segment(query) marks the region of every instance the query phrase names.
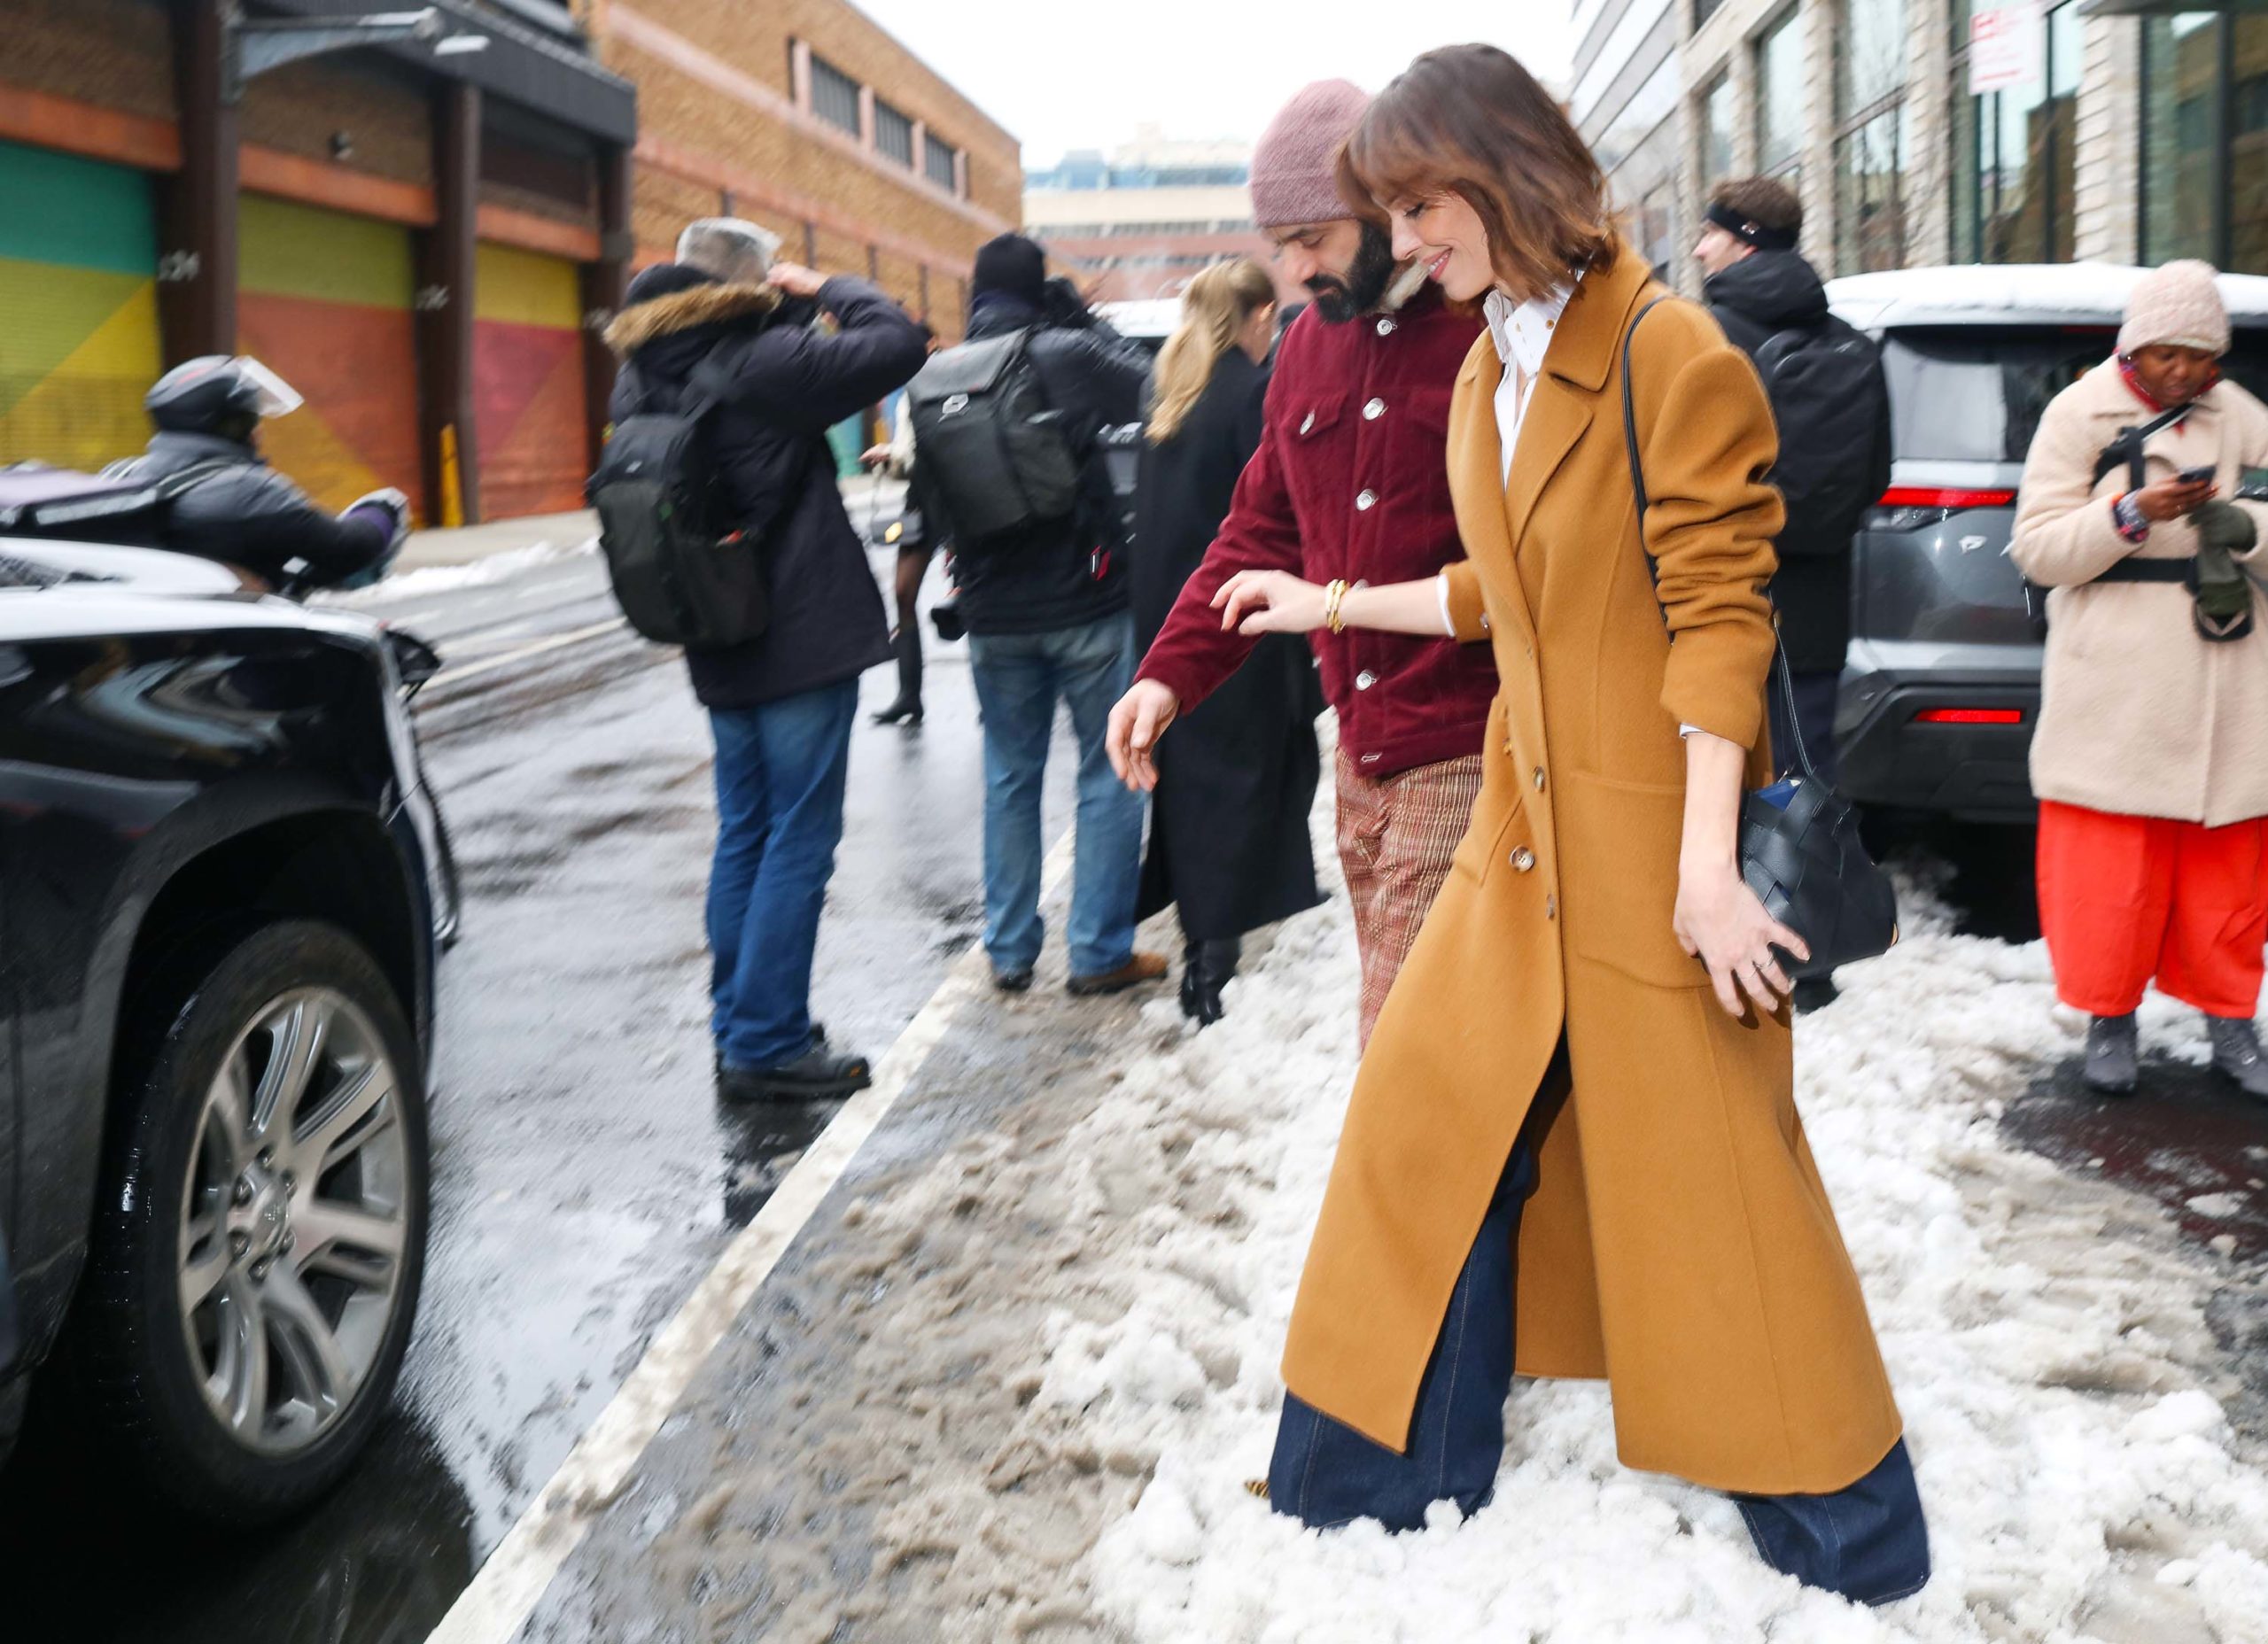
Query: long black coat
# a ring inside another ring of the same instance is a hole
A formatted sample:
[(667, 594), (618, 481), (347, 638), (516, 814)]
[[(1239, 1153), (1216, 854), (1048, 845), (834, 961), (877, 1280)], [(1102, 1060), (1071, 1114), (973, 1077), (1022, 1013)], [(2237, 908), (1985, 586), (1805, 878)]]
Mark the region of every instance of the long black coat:
[[(1177, 903), (1185, 933), (1199, 941), (1229, 938), (1316, 906), (1324, 899), (1316, 881), (1308, 821), (1321, 769), (1313, 722), (1324, 706), (1310, 648), (1299, 636), (1267, 637), (1223, 686), (1177, 721), (1157, 745), (1159, 775), (1141, 900), (1143, 918)], [(1268, 372), (1233, 349), (1220, 361), (1206, 390), (1172, 438), (1144, 447), (1138, 485), (1136, 537), (1130, 557), (1133, 602), (1140, 644), (1146, 650), (1227, 515), (1239, 476), (1259, 444)]]
[(838, 330), (830, 336), (812, 324), (810, 306), (787, 301), (771, 286), (702, 284), (626, 308), (611, 323), (605, 340), (627, 361), (617, 379), (610, 411), (617, 421), (640, 409), (674, 407), (696, 368), (720, 347), (740, 351), (733, 387), (709, 424), (712, 450), (733, 513), (764, 544), (772, 604), (767, 631), (748, 644), (686, 653), (695, 695), (709, 709), (744, 709), (848, 679), (892, 657), (882, 603), (862, 544), (844, 512), (826, 428), (905, 385), (925, 359), (923, 335), (897, 306), (865, 281), (837, 275), (820, 287), (815, 306), (834, 316)]

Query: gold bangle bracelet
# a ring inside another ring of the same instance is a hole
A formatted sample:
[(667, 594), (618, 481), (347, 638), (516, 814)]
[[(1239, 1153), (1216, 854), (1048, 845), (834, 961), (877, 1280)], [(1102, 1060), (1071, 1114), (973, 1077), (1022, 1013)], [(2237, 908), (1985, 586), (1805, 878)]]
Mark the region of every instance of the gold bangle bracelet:
[(1341, 612), (1344, 598), (1349, 591), (1349, 584), (1342, 579), (1335, 579), (1327, 586), (1324, 616), (1324, 623), (1330, 632), (1335, 634), (1344, 632), (1345, 624)]

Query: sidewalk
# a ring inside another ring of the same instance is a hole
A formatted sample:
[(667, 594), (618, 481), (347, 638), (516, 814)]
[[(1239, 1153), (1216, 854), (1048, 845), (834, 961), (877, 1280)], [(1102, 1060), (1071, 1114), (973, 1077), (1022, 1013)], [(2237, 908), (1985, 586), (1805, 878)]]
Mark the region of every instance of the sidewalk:
[[(420, 570), (469, 565), (498, 554), (548, 546), (564, 548), (579, 546), (596, 536), (595, 512), (586, 509), (565, 513), (517, 517), (453, 529), (430, 529), (413, 532), (394, 568), (394, 574)], [(870, 511), (889, 512), (901, 505), (904, 485), (858, 476), (839, 481), (852, 524), (864, 536)]]

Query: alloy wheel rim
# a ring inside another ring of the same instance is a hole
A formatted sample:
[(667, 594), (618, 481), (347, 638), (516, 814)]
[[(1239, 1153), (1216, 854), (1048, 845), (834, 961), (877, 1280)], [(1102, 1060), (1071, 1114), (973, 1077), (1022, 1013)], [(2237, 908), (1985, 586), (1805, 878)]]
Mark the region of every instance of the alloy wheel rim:
[(194, 1375), (209, 1411), (239, 1445), (269, 1456), (297, 1454), (317, 1441), (348, 1411), (377, 1361), (397, 1305), (407, 1246), (409, 1166), (396, 1069), (374, 1024), (356, 1004), (335, 989), (293, 989), (261, 1008), (235, 1042), (206, 1092), (188, 1163), (177, 1241), (178, 1312)]

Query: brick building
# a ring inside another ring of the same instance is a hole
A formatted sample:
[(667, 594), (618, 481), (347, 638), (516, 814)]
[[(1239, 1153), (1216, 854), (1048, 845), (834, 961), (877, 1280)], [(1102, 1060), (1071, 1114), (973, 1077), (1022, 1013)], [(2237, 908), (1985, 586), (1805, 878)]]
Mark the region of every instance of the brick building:
[(1805, 201), (1804, 252), (1826, 275), (1940, 263), (2143, 262), (2202, 256), (2233, 272), (2268, 272), (2268, 17), (2243, 0), (1578, 0), (1573, 115), (1607, 167), (1638, 244), (1689, 291), (1699, 283), (1686, 255), (1710, 184), (1721, 175), (1760, 173), (1784, 177)]
[(679, 226), (693, 216), (728, 213), (759, 221), (785, 237), (785, 253), (823, 271), (866, 275), (950, 340), (959, 337), (966, 313), (966, 283), (977, 246), (1021, 222), (1021, 168), (1018, 141), (851, 4), (840, 0), (584, 0), (583, 17), (600, 61), (639, 87), (641, 120), (633, 194), (633, 225), (640, 262), (666, 257)]
[(9, 50), (0, 60), (0, 463), (28, 458), (87, 468), (139, 449), (147, 435), (140, 396), (166, 365), (204, 353), (252, 352), (276, 368), (308, 403), (263, 433), (268, 456), (331, 506), (381, 484), (401, 487), (424, 520), (446, 523), (578, 507), (601, 431), (612, 367), (596, 337), (634, 266), (665, 255), (683, 220), (726, 209), (780, 229), (792, 254), (827, 270), (866, 274), (955, 336), (974, 248), (1015, 221), (1021, 177), (1016, 143), (843, 0), (647, 0), (641, 7), (578, 0), (439, 0), (425, 37), (399, 38), (265, 68), (282, 24), (360, 14), (355, 0), (261, 0), (243, 16), (229, 0), (8, 0)]

